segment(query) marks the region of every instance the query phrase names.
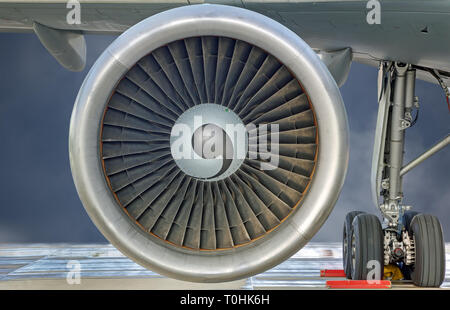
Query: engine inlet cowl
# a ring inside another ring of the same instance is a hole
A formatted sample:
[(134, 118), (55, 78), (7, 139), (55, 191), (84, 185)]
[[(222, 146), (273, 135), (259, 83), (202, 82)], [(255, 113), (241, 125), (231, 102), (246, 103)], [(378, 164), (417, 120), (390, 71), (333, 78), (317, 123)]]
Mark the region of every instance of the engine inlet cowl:
[(347, 120), (338, 87), (325, 66), (305, 42), (285, 27), (257, 13), (233, 7), (214, 5), (196, 5), (170, 10), (146, 19), (128, 30), (112, 43), (92, 67), (79, 92), (71, 120), (70, 141), (71, 168), (79, 195), (92, 220), (111, 243), (138, 263), (154, 271), (183, 280), (207, 282), (229, 281), (257, 273), (276, 265), (300, 249), (319, 229), (330, 213), (340, 191), (346, 171), (348, 153)]

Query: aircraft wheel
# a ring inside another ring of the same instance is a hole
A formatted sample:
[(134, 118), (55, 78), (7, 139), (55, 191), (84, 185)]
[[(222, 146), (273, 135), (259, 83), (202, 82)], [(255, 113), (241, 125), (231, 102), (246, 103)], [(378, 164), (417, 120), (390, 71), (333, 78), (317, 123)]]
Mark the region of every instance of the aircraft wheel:
[(382, 279), (384, 266), (383, 234), (380, 221), (375, 215), (369, 214), (359, 214), (354, 219), (352, 225), (351, 252), (352, 274), (352, 279), (357, 280), (378, 280)]
[(343, 230), (343, 266), (347, 279), (351, 279), (351, 272), (352, 274), (351, 268), (352, 264), (351, 263), (351, 249), (352, 227), (352, 223), (354, 218), (358, 215), (364, 213), (360, 211), (352, 211), (347, 214), (345, 220)]
[(426, 214), (417, 214), (412, 220), (410, 227), (410, 232), (413, 236), (415, 243), (415, 263), (411, 272), (411, 279), (415, 285), (423, 287), (439, 287), (443, 282), (445, 275), (445, 248), (443, 235), (441, 225), (437, 217)]

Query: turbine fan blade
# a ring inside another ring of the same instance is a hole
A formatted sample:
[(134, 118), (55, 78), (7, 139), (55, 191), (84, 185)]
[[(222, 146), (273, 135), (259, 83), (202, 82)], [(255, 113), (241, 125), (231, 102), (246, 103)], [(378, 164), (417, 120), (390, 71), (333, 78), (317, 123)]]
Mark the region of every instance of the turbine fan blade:
[[(111, 97), (103, 122), (102, 139), (102, 158), (108, 182), (118, 201), (131, 218), (147, 232), (167, 242), (171, 246), (177, 246), (195, 250), (224, 250), (244, 245), (268, 234), (284, 220), (298, 205), (308, 187), (315, 165), (315, 155), (317, 151), (317, 128), (308, 98), (297, 81), (285, 66), (274, 57), (263, 50), (246, 42), (224, 37), (204, 36), (188, 38), (170, 43), (151, 52), (130, 69)], [(171, 153), (170, 133), (179, 116), (194, 106), (205, 103), (225, 106), (239, 116), (245, 125), (279, 125), (279, 153), (271, 146), (273, 138), (270, 133), (249, 130), (247, 158), (234, 173), (214, 182), (185, 174), (176, 163)]]

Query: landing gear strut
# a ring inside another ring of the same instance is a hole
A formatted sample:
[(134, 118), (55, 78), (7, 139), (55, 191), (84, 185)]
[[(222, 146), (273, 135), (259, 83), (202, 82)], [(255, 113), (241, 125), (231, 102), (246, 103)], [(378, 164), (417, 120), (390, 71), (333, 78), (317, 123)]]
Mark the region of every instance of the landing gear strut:
[(416, 69), (411, 65), (399, 63), (384, 62), (380, 63), (378, 84), (379, 105), (372, 171), (372, 190), (374, 202), (381, 212), (382, 224), (376, 216), (354, 211), (347, 215), (344, 227), (343, 252), (344, 268), (347, 278), (357, 280), (382, 279), (384, 266), (391, 265), (401, 269), (405, 279), (411, 279), (415, 285), (426, 287), (438, 287), (442, 284), (445, 274), (445, 249), (441, 226), (436, 216), (409, 211), (411, 207), (403, 204), (403, 192), (402, 187), (403, 175), (449, 143), (449, 136), (407, 165), (403, 167), (403, 159), (405, 140), (405, 131), (415, 123), (412, 116), (414, 110), (419, 108), (417, 99), (414, 95), (415, 89)]

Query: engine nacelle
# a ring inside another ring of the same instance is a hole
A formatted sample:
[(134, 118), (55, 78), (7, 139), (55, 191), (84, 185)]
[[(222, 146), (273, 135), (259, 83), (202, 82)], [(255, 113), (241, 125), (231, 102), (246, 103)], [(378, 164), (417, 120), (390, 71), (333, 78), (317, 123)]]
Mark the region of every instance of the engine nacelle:
[(295, 253), (311, 239), (328, 217), (337, 199), (344, 181), (348, 159), (348, 128), (344, 106), (336, 83), (326, 67), (310, 47), (292, 31), (265, 16), (240, 8), (216, 5), (196, 5), (173, 9), (150, 17), (127, 30), (107, 48), (90, 70), (79, 92), (72, 116), (70, 130), (70, 161), (76, 188), (87, 212), (98, 228), (115, 247), (138, 263), (154, 271), (177, 279), (200, 282), (229, 281), (250, 276), (275, 266)]

